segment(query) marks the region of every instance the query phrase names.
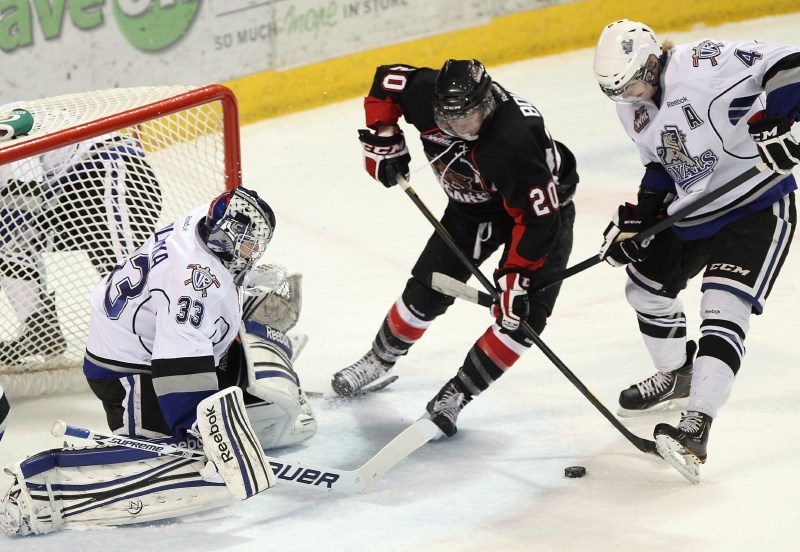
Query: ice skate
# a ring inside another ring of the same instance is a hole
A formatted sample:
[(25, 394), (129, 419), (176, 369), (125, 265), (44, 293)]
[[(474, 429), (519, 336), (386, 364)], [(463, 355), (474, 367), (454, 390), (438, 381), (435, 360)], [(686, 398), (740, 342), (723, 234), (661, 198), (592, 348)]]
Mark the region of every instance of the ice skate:
[(65, 352), (67, 344), (62, 332), (54, 309), (46, 308), (30, 315), (25, 322), (20, 336), (12, 340), (0, 342), (0, 364), (5, 365), (15, 364), (26, 358), (38, 355), (49, 357), (55, 356)]
[(457, 419), (461, 411), (469, 402), (464, 393), (453, 380), (450, 380), (428, 404), (426, 408), (427, 412), (426, 417), (433, 421), (443, 434), (448, 437), (451, 437), (457, 433)]
[(371, 350), (353, 364), (335, 373), (331, 383), (333, 389), (339, 396), (352, 396), (379, 389), (395, 380), (397, 376), (380, 380), (394, 367), (394, 362), (388, 362), (378, 357), (374, 350)]
[(703, 413), (692, 411), (682, 413), (680, 423), (675, 427), (663, 422), (655, 426), (654, 433), (657, 450), (661, 456), (685, 477), (694, 484), (699, 484), (699, 465), (706, 462), (708, 436), (712, 418)]
[(686, 407), (690, 390), (694, 357), (698, 347), (694, 341), (688, 341), (686, 345), (686, 361), (683, 366), (669, 373), (659, 372), (639, 383), (633, 385), (620, 393), (618, 415), (622, 417), (634, 417), (667, 410), (678, 410)]

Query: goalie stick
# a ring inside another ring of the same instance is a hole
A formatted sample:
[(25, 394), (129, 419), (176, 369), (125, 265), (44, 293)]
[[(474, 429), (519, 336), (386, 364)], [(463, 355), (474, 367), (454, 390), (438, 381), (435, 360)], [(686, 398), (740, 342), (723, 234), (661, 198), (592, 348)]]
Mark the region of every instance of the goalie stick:
[[(625, 427), (594, 395), (544, 342), (526, 321), (522, 320), (520, 326), (524, 333), (557, 368), (622, 435), (639, 450), (646, 453), (657, 454), (656, 446), (654, 441), (637, 436)], [(485, 275), (464, 254), (442, 224), (438, 221), (402, 175), (397, 175), (397, 182), (404, 191), (433, 226), (436, 232), (471, 273), (476, 277), (491, 296), (494, 302), (499, 299), (499, 293)]]
[[(353, 470), (344, 470), (316, 465), (305, 462), (266, 456), (278, 480), (284, 482), (317, 490), (338, 492), (345, 494), (356, 494), (362, 492), (374, 484), (389, 470), (437, 435), (439, 431), (437, 426), (428, 419), (420, 419), (404, 430), (361, 466)], [(52, 425), (51, 434), (57, 437), (67, 436), (89, 440), (106, 446), (122, 446), (151, 452), (155, 455), (167, 455), (205, 461), (206, 457), (202, 452), (164, 443), (153, 442), (116, 435), (108, 435), (69, 425), (63, 421), (59, 420)]]

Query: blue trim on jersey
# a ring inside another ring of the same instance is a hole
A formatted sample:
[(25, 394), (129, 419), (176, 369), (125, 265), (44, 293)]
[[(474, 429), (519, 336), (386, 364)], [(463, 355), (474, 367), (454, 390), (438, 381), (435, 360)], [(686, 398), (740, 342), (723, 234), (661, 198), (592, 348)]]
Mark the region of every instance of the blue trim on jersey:
[(676, 193), (676, 185), (674, 181), (665, 170), (646, 167), (646, 171), (642, 178), (641, 185), (642, 187), (664, 191), (670, 193)]
[[(119, 379), (134, 374), (151, 374), (151, 367), (148, 365), (141, 365), (129, 363), (124, 363), (103, 358), (94, 355), (87, 350), (85, 353), (83, 365), (83, 371), (87, 379), (100, 380)], [(103, 365), (99, 364), (101, 361)]]
[(673, 225), (672, 229), (681, 241), (689, 241), (711, 237), (717, 233), (723, 228), (733, 222), (753, 213), (761, 211), (770, 207), (798, 188), (794, 176), (790, 174), (752, 203), (734, 210), (727, 214), (706, 223), (685, 227)]
[(792, 83), (772, 91), (767, 95), (765, 112), (766, 116), (785, 116), (796, 120), (800, 118), (800, 83)]
[(158, 396), (158, 401), (161, 412), (172, 432), (172, 436), (179, 439), (183, 439), (196, 420), (197, 412), (197, 405), (204, 400), (218, 391), (194, 391), (192, 392), (177, 392)]

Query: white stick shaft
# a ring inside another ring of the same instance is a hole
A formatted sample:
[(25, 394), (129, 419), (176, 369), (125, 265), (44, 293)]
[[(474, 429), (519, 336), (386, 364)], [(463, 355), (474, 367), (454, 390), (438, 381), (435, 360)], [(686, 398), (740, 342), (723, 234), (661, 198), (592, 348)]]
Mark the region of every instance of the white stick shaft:
[[(360, 493), (373, 484), (386, 472), (438, 434), (438, 428), (429, 420), (423, 419), (417, 421), (403, 431), (358, 469), (354, 470), (343, 470), (267, 456), (278, 480), (308, 488), (352, 494)], [(54, 436), (68, 436), (91, 440), (104, 445), (123, 446), (152, 452), (159, 455), (169, 455), (189, 458), (206, 459), (202, 453), (170, 445), (155, 443), (119, 436), (106, 435), (69, 425), (59, 420), (52, 425), (51, 432)]]

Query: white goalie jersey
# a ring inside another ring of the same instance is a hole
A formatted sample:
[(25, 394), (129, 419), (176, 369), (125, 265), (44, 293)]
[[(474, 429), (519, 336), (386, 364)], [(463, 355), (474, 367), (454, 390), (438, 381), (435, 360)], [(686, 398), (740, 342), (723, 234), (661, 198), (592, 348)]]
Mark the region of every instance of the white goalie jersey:
[[(800, 50), (787, 45), (768, 45), (753, 41), (721, 41), (705, 39), (692, 44), (678, 45), (669, 51), (660, 87), (661, 96), (653, 100), (617, 104), (617, 110), (624, 127), (637, 146), (643, 165), (660, 164), (669, 176), (655, 182), (660, 171), (648, 171), (641, 185), (663, 189), (677, 195), (668, 209), (671, 214), (692, 203), (694, 199), (723, 185), (754, 166), (760, 161), (756, 145), (749, 136), (747, 120), (765, 107), (766, 96), (764, 82), (773, 63)], [(732, 219), (765, 208), (797, 187), (791, 176), (771, 186), (759, 186), (771, 175), (761, 173), (678, 223), (674, 228), (682, 240), (698, 239), (710, 236)], [(772, 88), (784, 83), (771, 83)], [(709, 89), (718, 91), (710, 95)]]

